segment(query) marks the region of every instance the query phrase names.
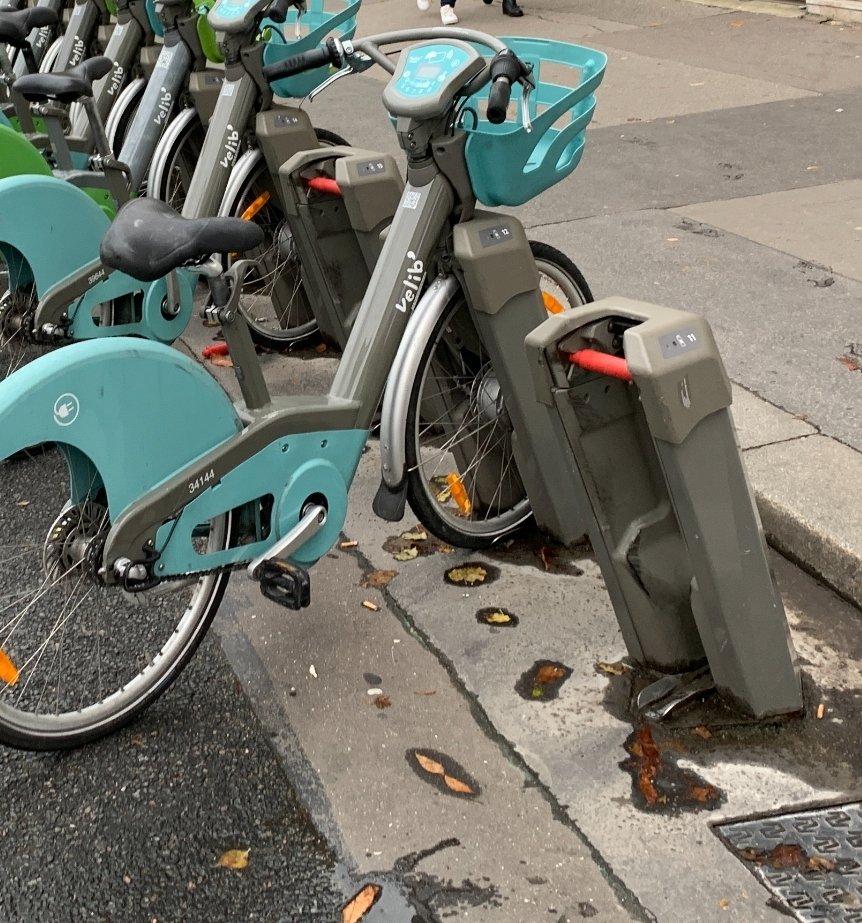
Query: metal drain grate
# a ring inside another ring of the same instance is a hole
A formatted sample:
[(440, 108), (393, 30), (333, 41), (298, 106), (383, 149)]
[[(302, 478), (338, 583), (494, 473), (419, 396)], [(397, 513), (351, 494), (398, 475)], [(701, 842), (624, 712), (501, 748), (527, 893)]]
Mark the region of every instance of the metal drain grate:
[(728, 847), (776, 897), (787, 911), (804, 923), (862, 923), (862, 802), (857, 802), (716, 825), (715, 830)]

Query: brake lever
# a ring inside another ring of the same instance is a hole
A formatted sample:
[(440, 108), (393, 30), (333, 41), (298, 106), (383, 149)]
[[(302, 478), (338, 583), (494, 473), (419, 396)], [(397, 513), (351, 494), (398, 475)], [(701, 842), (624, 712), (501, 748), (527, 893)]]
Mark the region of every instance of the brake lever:
[(521, 101), (521, 118), (522, 126), (527, 134), (532, 132), (532, 123), (529, 108), (529, 99), (530, 95), (533, 91), (534, 87), (532, 83), (528, 83), (523, 86)]
[(353, 66), (347, 65), (329, 77), (323, 82), (308, 93), (306, 98), (311, 102), (315, 97), (341, 78), (354, 72)]

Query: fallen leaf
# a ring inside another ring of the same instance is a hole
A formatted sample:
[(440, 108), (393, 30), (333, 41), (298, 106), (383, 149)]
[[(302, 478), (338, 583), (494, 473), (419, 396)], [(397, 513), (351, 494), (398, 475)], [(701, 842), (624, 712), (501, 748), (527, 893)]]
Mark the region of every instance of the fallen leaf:
[(215, 366), (227, 368), (232, 368), (234, 364), (229, 356), (216, 355), (211, 357), (209, 361)]
[(707, 727), (703, 726), (697, 726), (692, 729), (692, 733), (697, 735), (704, 739), (709, 739), (713, 736), (711, 731)]
[(419, 553), (417, 548), (406, 548), (394, 554), (394, 559), (400, 561), (408, 561), (417, 557)]
[(715, 788), (709, 784), (705, 786), (692, 786), (690, 789), (690, 793), (695, 801), (703, 803), (707, 802), (715, 798), (717, 793)]
[(624, 674), (627, 669), (626, 665), (621, 662), (610, 663), (606, 662), (596, 662), (595, 667), (598, 670), (605, 673), (618, 676)]
[(241, 850), (234, 849), (227, 851), (221, 855), (217, 862), (217, 866), (237, 870), (243, 869), (248, 866), (250, 849)]
[(451, 776), (444, 774), (444, 781), (448, 788), (457, 793), (471, 795), (475, 794), (473, 790), (470, 786)]
[(339, 548), (343, 549), (347, 549), (356, 547), (359, 543), (355, 540), (350, 540), (348, 541), (344, 541), (339, 544)]
[(862, 366), (854, 359), (849, 356), (838, 357), (838, 361), (850, 371), (858, 371), (862, 370)]
[(379, 709), (382, 710), (391, 706), (391, 701), (390, 697), (384, 694), (380, 694), (373, 700), (373, 704)]
[(539, 556), (542, 562), (543, 567), (546, 572), (550, 571), (551, 565), (551, 558), (552, 556), (546, 546), (542, 546), (539, 550)]
[(474, 585), (483, 583), (487, 576), (487, 570), (483, 567), (479, 565), (465, 565), (465, 566), (453, 568), (446, 572), (446, 576), (453, 584)]
[(414, 695), (421, 696), (431, 696), (436, 694), (437, 690), (429, 690), (427, 691), (414, 691)]
[(22, 500), (24, 501), (19, 501), (17, 504), (18, 507), (24, 508), (30, 505), (31, 501), (27, 500)]
[(511, 616), (503, 611), (497, 610), (484, 616), (484, 620), (486, 623), (494, 625), (507, 624), (511, 622)]
[(734, 28), (739, 28), (743, 27), (745, 23), (744, 20), (731, 20), (729, 23), (729, 27)]
[(423, 530), (417, 529), (401, 533), (400, 537), (408, 541), (423, 541), (427, 540), (427, 533)]
[(398, 572), (393, 570), (375, 570), (370, 573), (360, 582), (359, 586), (363, 588), (386, 586), (393, 579), (398, 575)]
[(825, 714), (825, 704), (821, 702), (818, 706), (816, 714), (817, 719), (822, 719)]
[(342, 923), (358, 923), (373, 906), (377, 901), (382, 893), (382, 887), (376, 884), (367, 884), (358, 892), (354, 895), (342, 909)]
[(322, 353), (326, 351), (327, 347), (325, 343), (320, 343), (315, 346), (315, 352), (320, 353)]
[(823, 871), (828, 872), (833, 871), (835, 867), (835, 863), (831, 860), (821, 857), (808, 857), (807, 866), (809, 870)]
[(368, 600), (362, 600), (362, 606), (367, 609), (375, 612), (379, 611), (380, 607), (376, 604)]
[(719, 901), (719, 905), (721, 909), (726, 910), (730, 907), (730, 901), (725, 898)]
[(415, 756), (416, 760), (424, 770), (432, 774), (445, 776), (446, 774), (443, 765), (420, 753), (416, 753)]
[(553, 664), (545, 664), (538, 669), (534, 678), (534, 682), (538, 685), (546, 685), (557, 681), (566, 677), (566, 672), (564, 668)]

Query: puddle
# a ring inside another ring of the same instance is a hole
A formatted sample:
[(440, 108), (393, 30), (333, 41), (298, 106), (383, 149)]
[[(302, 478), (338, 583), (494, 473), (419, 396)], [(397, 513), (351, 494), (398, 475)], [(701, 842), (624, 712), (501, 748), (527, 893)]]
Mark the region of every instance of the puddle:
[(405, 757), (411, 769), (425, 782), (432, 785), (445, 794), (472, 799), (481, 794), (481, 788), (473, 777), (451, 757), (436, 750), (422, 748), (406, 750)]
[(501, 607), (486, 607), (477, 611), (476, 616), (477, 622), (495, 628), (515, 627), (519, 624), (519, 620), (518, 616)]
[(592, 553), (590, 544), (586, 539), (570, 548), (550, 540), (534, 526), (519, 533), (517, 537), (505, 541), (484, 553), (502, 563), (531, 567), (546, 573), (557, 574), (577, 577), (583, 575), (584, 571), (578, 562), (591, 557)]
[(411, 529), (394, 536), (388, 536), (383, 545), (383, 550), (392, 554), (396, 560), (405, 561), (418, 557), (430, 555), (436, 553), (451, 553), (455, 550), (450, 546), (436, 538), (420, 525), (416, 525)]
[(489, 584), (497, 580), (500, 574), (500, 569), (492, 565), (480, 562), (466, 562), (448, 570), (444, 574), (444, 581), (450, 585), (462, 587), (472, 587)]
[(540, 660), (521, 676), (515, 685), (515, 691), (524, 699), (530, 701), (550, 701), (558, 697), (559, 691), (563, 684), (572, 675), (572, 669), (558, 662), (546, 660)]
[(670, 755), (671, 747), (657, 744), (650, 725), (645, 723), (636, 728), (623, 745), (630, 756), (618, 765), (631, 774), (633, 783), (633, 800), (636, 806), (644, 810), (659, 813), (676, 814), (686, 811), (713, 810), (723, 804), (725, 797), (722, 792), (693, 771), (679, 767)]

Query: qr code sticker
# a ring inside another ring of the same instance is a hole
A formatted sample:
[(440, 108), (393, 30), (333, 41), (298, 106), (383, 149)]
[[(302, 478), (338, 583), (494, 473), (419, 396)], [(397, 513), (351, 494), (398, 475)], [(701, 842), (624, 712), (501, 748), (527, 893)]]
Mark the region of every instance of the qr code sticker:
[(421, 193), (416, 191), (409, 191), (404, 194), (403, 207), (416, 210), (421, 200)]

